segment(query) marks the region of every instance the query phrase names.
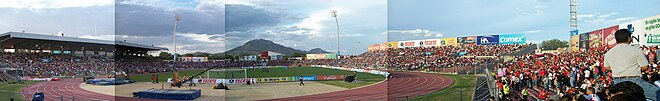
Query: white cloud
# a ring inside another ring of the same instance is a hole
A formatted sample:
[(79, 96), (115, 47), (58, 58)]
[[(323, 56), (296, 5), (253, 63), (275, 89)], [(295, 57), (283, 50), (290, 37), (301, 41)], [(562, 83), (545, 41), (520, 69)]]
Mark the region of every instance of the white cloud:
[(538, 5), (540, 6), (534, 6), (533, 8), (537, 9), (542, 8), (546, 8), (546, 6)]
[(621, 22), (635, 19), (634, 17), (630, 17), (612, 18), (612, 17), (621, 13), (616, 12), (612, 12), (610, 13), (605, 14), (599, 13), (585, 14), (579, 15), (577, 16), (579, 21), (583, 21), (589, 23), (601, 23), (605, 24), (614, 23), (621, 23)]
[[(189, 38), (197, 41), (206, 42), (214, 43), (226, 41), (224, 39), (224, 34), (204, 34), (188, 33), (180, 33), (177, 35)], [(215, 37), (217, 38), (214, 38)]]
[[(312, 36), (323, 36), (319, 34), (321, 34), (324, 28), (326, 28), (327, 25), (323, 25), (325, 24), (329, 24), (331, 23), (326, 23), (324, 22), (329, 22), (333, 20), (331, 16), (330, 15), (330, 11), (333, 9), (326, 9), (322, 10), (316, 11), (310, 15), (306, 18), (301, 21), (300, 23), (293, 25), (294, 26), (301, 28), (307, 28), (312, 30), (308, 33)], [(334, 25), (334, 24), (335, 23), (331, 24)]]
[(115, 39), (115, 35), (82, 35), (84, 36), (80, 36), (79, 38), (94, 39), (98, 40), (102, 40), (113, 41)]
[(622, 18), (618, 18), (617, 17), (616, 22), (620, 22), (633, 20), (637, 18), (631, 17), (624, 17)]
[(522, 33), (530, 33), (528, 34), (534, 33), (538, 33), (542, 30), (528, 30), (530, 31), (525, 31)]
[(3, 0), (1, 1), (0, 2), (0, 8), (7, 8), (26, 9), (30, 9), (34, 10), (41, 9), (50, 9), (75, 7), (83, 7), (102, 6), (113, 5), (115, 1), (111, 0)]

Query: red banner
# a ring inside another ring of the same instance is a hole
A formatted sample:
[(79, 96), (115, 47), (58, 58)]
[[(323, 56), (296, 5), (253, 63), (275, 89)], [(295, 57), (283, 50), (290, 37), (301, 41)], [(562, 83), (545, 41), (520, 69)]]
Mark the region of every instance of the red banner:
[(588, 33), (590, 34), (589, 37), (589, 42), (590, 40), (589, 44), (591, 48), (589, 49), (598, 49), (595, 47), (601, 47), (599, 46), (603, 45), (603, 40), (602, 35), (603, 35), (602, 31), (604, 30), (596, 30)]
[(318, 75), (317, 78), (317, 80), (321, 81), (322, 80), (342, 80), (346, 78), (342, 75)]
[(608, 45), (606, 46), (609, 48), (610, 48), (614, 47), (616, 44), (616, 42), (614, 34), (619, 28), (618, 27), (620, 26), (611, 26), (613, 27), (609, 27), (602, 30), (603, 36), (603, 43)]

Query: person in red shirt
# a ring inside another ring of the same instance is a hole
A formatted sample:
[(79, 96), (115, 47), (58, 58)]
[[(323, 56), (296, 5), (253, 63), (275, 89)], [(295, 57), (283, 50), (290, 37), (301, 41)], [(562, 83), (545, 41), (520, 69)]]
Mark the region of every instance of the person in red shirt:
[(547, 93), (545, 89), (541, 89), (541, 91), (539, 93), (539, 101), (545, 101), (547, 97), (546, 98)]
[(155, 75), (151, 75), (152, 84), (153, 83), (155, 83)]

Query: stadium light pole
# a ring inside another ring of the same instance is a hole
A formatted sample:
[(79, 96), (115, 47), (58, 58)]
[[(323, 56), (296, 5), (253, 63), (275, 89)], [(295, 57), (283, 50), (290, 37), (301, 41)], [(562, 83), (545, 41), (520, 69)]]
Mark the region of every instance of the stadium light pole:
[(337, 45), (336, 49), (337, 47), (337, 52), (336, 54), (337, 56), (336, 55), (337, 59), (338, 59), (340, 55), (339, 44), (339, 30), (340, 32), (339, 27), (339, 25), (337, 15), (337, 11), (335, 10), (331, 10), (331, 15), (334, 19), (335, 18), (336, 23), (337, 27)]
[(174, 52), (173, 56), (174, 54), (173, 58), (174, 56), (173, 63), (175, 68), (176, 68), (177, 52), (176, 37), (176, 33), (177, 25), (180, 19), (178, 14), (175, 14), (175, 20), (173, 32), (173, 36), (174, 40), (173, 39), (174, 45)]

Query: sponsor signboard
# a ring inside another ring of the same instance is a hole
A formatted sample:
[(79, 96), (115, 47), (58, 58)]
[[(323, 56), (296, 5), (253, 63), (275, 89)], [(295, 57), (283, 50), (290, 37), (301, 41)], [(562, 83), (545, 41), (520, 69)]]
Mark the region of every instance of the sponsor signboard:
[(466, 45), (472, 45), (470, 46), (476, 45), (477, 41), (477, 36), (469, 36), (465, 39), (467, 39), (465, 42)]
[(646, 39), (647, 39), (644, 35), (643, 21), (641, 20), (637, 20), (635, 21), (622, 24), (619, 25), (619, 29), (628, 29), (632, 34), (632, 41), (631, 45), (646, 45), (647, 43)]
[(379, 50), (386, 50), (388, 48), (387, 43), (381, 43), (383, 44), (379, 44)]
[(441, 38), (440, 41), (440, 46), (457, 46), (458, 44), (457, 40), (456, 39), (458, 38)]
[(317, 80), (321, 81), (324, 80), (343, 80), (346, 78), (342, 75), (318, 75), (317, 78)]
[(326, 54), (324, 58), (325, 59), (336, 59), (337, 57), (337, 55), (335, 54)]
[(419, 46), (424, 47), (428, 47), (439, 46), (440, 44), (440, 40), (436, 39), (429, 39), (427, 40), (417, 40), (417, 41), (419, 45)]
[[(306, 81), (316, 81), (317, 80), (317, 76), (302, 76), (303, 80)], [(294, 81), (299, 81), (300, 77), (301, 76), (295, 76), (294, 79)]]
[(458, 37), (456, 38), (458, 45), (461, 45), (466, 44), (467, 40), (467, 37)]
[(397, 46), (398, 42), (387, 42), (387, 47), (390, 48), (398, 48), (398, 44)]
[(603, 45), (602, 40), (603, 30), (599, 30), (601, 29), (597, 30), (594, 31), (590, 32), (589, 33), (589, 46), (593, 48), (594, 47), (598, 47), (602, 45)]
[(482, 36), (477, 36), (477, 45), (490, 45), (499, 44), (499, 35), (486, 35)]
[(420, 46), (418, 44), (418, 41), (399, 41), (399, 46), (397, 47), (401, 48), (414, 47)]
[[(208, 83), (214, 83), (233, 84), (245, 84), (248, 82), (256, 83), (254, 82), (258, 79), (254, 78), (239, 78), (237, 79), (193, 79), (192, 82), (195, 83), (203, 84)], [(173, 83), (172, 78), (168, 78), (167, 82), (169, 83)], [(186, 82), (184, 83), (190, 83), (190, 81)]]
[(502, 34), (504, 35), (499, 35), (499, 44), (525, 44), (526, 42), (526, 35), (524, 34)]
[(578, 51), (579, 49), (579, 41), (580, 35), (574, 35), (576, 36), (571, 36), (570, 39), (570, 50), (573, 51)]
[(603, 34), (602, 33), (603, 39), (602, 37), (603, 41), (603, 44), (607, 44), (607, 47), (610, 48), (615, 46), (616, 44), (616, 42), (614, 34), (619, 28), (618, 27), (620, 26), (612, 26), (607, 28), (606, 28), (602, 30)]
[(584, 34), (580, 34), (579, 37), (579, 48), (582, 49), (589, 49), (589, 33), (582, 33)]
[[(368, 46), (368, 51), (374, 51), (374, 49), (372, 45)], [(309, 58), (308, 57), (308, 59), (309, 59)]]
[[(306, 54), (306, 59), (326, 59), (326, 54)], [(336, 56), (335, 57), (336, 59)]]
[(570, 36), (573, 36), (578, 35), (578, 30), (574, 30), (570, 31)]
[(656, 45), (660, 44), (660, 15), (657, 15), (652, 17), (644, 19), (643, 20), (644, 28), (644, 32), (647, 36), (647, 41), (645, 41), (649, 44)]

